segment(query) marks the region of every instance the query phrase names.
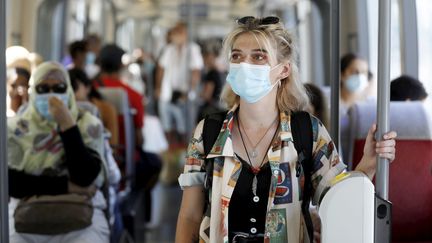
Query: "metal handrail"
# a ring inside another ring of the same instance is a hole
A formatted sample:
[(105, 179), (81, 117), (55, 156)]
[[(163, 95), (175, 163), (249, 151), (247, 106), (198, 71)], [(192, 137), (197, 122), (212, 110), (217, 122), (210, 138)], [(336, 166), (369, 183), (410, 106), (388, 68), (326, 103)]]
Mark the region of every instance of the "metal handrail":
[[(9, 241), (8, 204), (8, 198), (9, 200), (8, 191), (8, 171), (6, 137), (7, 132), (6, 125), (6, 102), (0, 102), (0, 124), (0, 243), (8, 243)], [(6, 0), (0, 0), (0, 53), (2, 53), (0, 59), (0, 79), (1, 83), (0, 90), (0, 100), (6, 100), (6, 62), (5, 58), (6, 36)]]

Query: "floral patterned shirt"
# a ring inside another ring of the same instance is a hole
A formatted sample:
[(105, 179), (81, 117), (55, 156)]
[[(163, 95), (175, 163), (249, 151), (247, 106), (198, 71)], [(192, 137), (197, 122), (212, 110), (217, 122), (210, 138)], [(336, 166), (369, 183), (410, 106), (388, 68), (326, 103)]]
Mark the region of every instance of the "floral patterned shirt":
[[(272, 173), (268, 199), (265, 232), (265, 242), (279, 242), (298, 243), (309, 242), (306, 228), (301, 211), (302, 195), (302, 190), (304, 179), (303, 174), (296, 178), (296, 166), (298, 162), (298, 155), (294, 146), (290, 123), (290, 112), (280, 112), (279, 133), (267, 153), (268, 159)], [(202, 221), (199, 234), (200, 242), (228, 243), (228, 214), (229, 203), (242, 168), (242, 163), (235, 159), (231, 137), (231, 131), (233, 127), (233, 117), (239, 105), (235, 105), (227, 114), (217, 139), (206, 158), (214, 158), (214, 165), (212, 186), (210, 192), (211, 201)], [(313, 167), (312, 182), (313, 186), (312, 199), (313, 204), (317, 204), (333, 178), (342, 172), (346, 167), (340, 160), (334, 144), (322, 123), (316, 118), (311, 116), (313, 132)], [(180, 187), (203, 185), (205, 173), (201, 168), (205, 159), (202, 134), (203, 126), (203, 120), (197, 126), (188, 148), (186, 162), (183, 173), (179, 178)]]

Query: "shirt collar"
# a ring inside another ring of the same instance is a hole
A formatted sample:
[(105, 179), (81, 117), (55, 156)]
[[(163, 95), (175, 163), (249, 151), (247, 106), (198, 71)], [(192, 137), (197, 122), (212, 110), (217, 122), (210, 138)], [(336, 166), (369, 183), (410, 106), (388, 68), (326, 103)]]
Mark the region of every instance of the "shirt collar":
[[(234, 153), (231, 136), (231, 132), (233, 128), (234, 122), (234, 115), (240, 105), (236, 104), (228, 111), (223, 123), (222, 127), (216, 140), (212, 148), (206, 158), (225, 157), (233, 157)], [(290, 124), (290, 111), (283, 111), (279, 113), (280, 118), (279, 129), (279, 133), (277, 137), (277, 140), (273, 143), (271, 151), (275, 150), (274, 146), (280, 144), (285, 141), (292, 141), (292, 138)]]

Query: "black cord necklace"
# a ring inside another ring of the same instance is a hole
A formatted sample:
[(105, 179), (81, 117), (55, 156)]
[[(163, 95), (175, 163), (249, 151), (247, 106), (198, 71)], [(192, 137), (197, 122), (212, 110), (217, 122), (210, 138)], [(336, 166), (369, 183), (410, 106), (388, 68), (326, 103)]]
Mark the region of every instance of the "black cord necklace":
[[(249, 165), (250, 163), (251, 170), (254, 175), (253, 181), (252, 184), (252, 191), (254, 195), (254, 199), (257, 198), (257, 175), (261, 169), (261, 168), (264, 163), (267, 156), (267, 152), (265, 152), (262, 160), (259, 166), (258, 167), (254, 167), (250, 159), (249, 153), (245, 144), (241, 131), (239, 119), (239, 115), (237, 112), (236, 118), (239, 132), (242, 142), (244, 148), (248, 159)], [(268, 151), (269, 150), (276, 135), (279, 129), (277, 127), (270, 142), (268, 146), (266, 151)], [(280, 122), (276, 123), (279, 124), (279, 123)]]

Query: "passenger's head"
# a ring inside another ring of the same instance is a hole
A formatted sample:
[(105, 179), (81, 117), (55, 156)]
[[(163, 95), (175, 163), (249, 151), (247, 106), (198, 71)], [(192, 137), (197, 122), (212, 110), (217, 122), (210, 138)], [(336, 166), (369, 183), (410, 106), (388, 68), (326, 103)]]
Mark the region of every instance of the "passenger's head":
[(49, 111), (49, 101), (51, 97), (55, 97), (63, 102), (69, 109), (73, 117), (77, 116), (77, 111), (74, 94), (67, 71), (63, 68), (61, 64), (54, 62), (45, 62), (38, 66), (32, 75), (30, 81), (29, 96), (29, 103), (32, 108), (27, 110), (30, 112), (36, 111), (39, 117), (51, 121), (53, 120)]
[(304, 84), (310, 99), (311, 105), (311, 113), (324, 123), (326, 127), (328, 124), (328, 112), (327, 103), (324, 95), (321, 89), (315, 85), (311, 83)]
[(357, 55), (352, 53), (348, 53), (342, 57), (340, 62), (341, 68), (341, 78), (342, 84), (341, 82), (342, 89), (350, 93), (358, 93), (363, 91), (369, 86), (368, 79), (369, 69), (366, 60)]
[(37, 67), (38, 66), (42, 63), (43, 63), (43, 58), (40, 54), (33, 52), (29, 54), (29, 60), (31, 63), (31, 70), (34, 71)]
[(203, 43), (201, 50), (202, 52), (204, 63), (207, 67), (214, 67), (216, 64), (216, 60), (219, 55), (222, 48), (221, 44), (219, 41), (210, 39)]
[(86, 61), (87, 47), (87, 43), (84, 41), (74, 41), (76, 42), (72, 42), (69, 46), (69, 52), (71, 56), (75, 67), (83, 69), (85, 67)]
[(102, 43), (102, 41), (100, 37), (96, 34), (90, 34), (90, 35), (86, 37), (85, 41), (87, 44), (87, 49), (88, 51), (93, 53), (96, 55), (98, 55), (100, 51)]
[(29, 81), (31, 73), (31, 64), (28, 58), (29, 53), (24, 47), (18, 46), (13, 46), (6, 49), (7, 76), (6, 79), (8, 97), (7, 98), (7, 104), (8, 112), (16, 113), (21, 105), (25, 104), (28, 100), (28, 91)]
[(170, 38), (173, 44), (178, 45), (184, 45), (187, 41), (187, 28), (186, 24), (182, 22), (178, 22), (173, 28), (170, 33)]
[(91, 86), (92, 86), (91, 82), (84, 71), (80, 69), (74, 68), (75, 69), (71, 69), (68, 71), (71, 82), (72, 87), (74, 91), (75, 95), (77, 101), (87, 101), (91, 90)]
[(108, 44), (103, 47), (100, 52), (99, 56), (99, 60), (102, 72), (107, 73), (116, 73), (120, 72), (123, 67), (122, 58), (125, 53), (125, 51), (118, 46), (114, 44)]
[(402, 75), (391, 82), (390, 101), (422, 101), (426, 99), (428, 95), (423, 85), (419, 80), (407, 75)]
[[(232, 72), (231, 68), (237, 64), (246, 65), (242, 63), (252, 64), (256, 67), (265, 66), (269, 66), (270, 71), (269, 78), (271, 85), (277, 85), (272, 90), (277, 89), (276, 103), (280, 111), (297, 110), (304, 110), (308, 105), (308, 98), (302, 83), (299, 81), (297, 63), (297, 48), (294, 42), (292, 34), (285, 29), (283, 25), (277, 17), (269, 17), (261, 19), (252, 17), (245, 17), (238, 20), (238, 26), (232, 31), (228, 35), (224, 41), (224, 49), (230, 60), (230, 73)], [(239, 101), (239, 97), (232, 89), (230, 85), (226, 85), (221, 97), (227, 104), (230, 107)]]

